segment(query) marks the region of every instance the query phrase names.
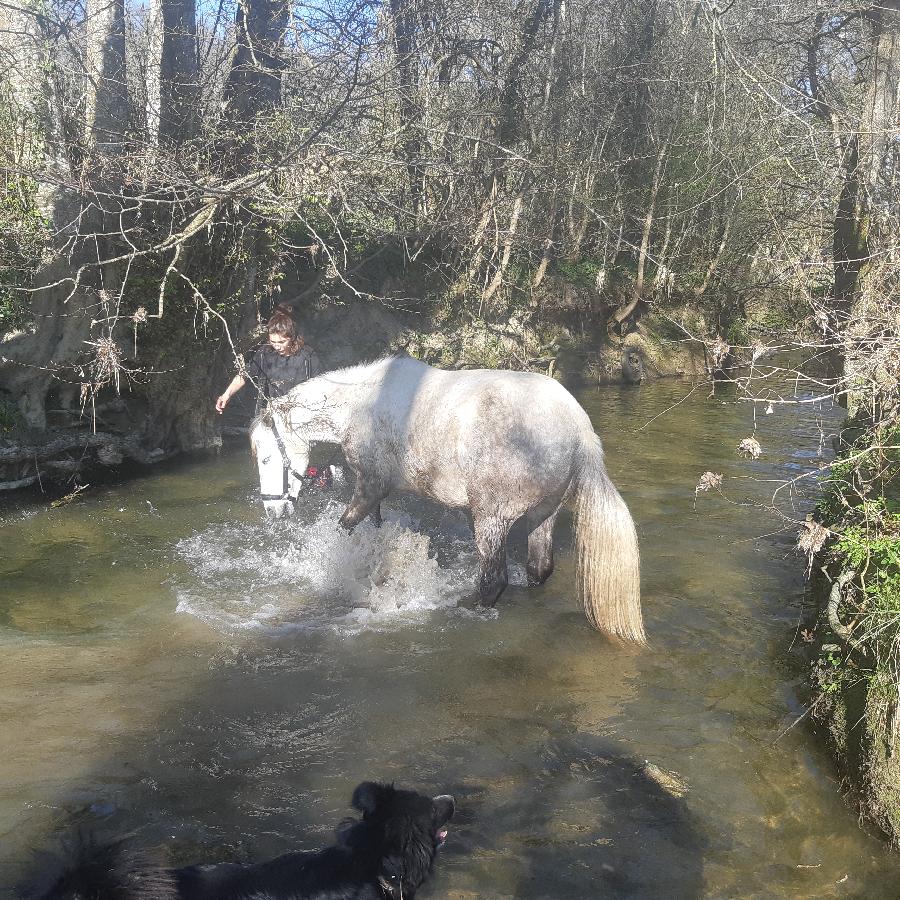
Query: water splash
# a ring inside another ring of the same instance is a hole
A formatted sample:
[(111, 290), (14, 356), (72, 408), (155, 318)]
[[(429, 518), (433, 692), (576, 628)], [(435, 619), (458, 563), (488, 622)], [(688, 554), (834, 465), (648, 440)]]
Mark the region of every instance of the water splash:
[[(328, 627), (348, 631), (385, 627), (441, 609), (453, 609), (474, 591), (477, 565), (470, 531), (454, 513), (449, 520), (445, 515), (434, 527), (423, 527), (422, 521), (405, 512), (385, 511), (385, 523), (378, 529), (366, 521), (349, 533), (337, 525), (343, 506), (329, 499), (296, 518), (265, 525), (216, 524), (176, 544), (176, 550), (188, 569), (174, 584), (178, 611), (195, 616), (215, 628), (228, 631), (250, 629), (275, 632)], [(513, 584), (525, 578), (516, 566), (511, 572)]]

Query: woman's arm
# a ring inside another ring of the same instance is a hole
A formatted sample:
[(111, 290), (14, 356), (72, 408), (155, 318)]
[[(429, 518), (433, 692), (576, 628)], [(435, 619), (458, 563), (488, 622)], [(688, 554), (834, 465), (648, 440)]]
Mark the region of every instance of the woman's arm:
[(219, 415), (223, 412), (231, 397), (245, 385), (246, 381), (243, 375), (238, 374), (233, 379), (224, 392), (217, 399), (215, 407)]

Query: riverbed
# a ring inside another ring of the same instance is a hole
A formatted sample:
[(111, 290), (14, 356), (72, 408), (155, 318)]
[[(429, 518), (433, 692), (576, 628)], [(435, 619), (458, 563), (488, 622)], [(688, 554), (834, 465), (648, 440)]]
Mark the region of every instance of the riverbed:
[[(806, 722), (795, 723), (803, 711), (803, 560), (796, 552), (797, 525), (811, 507), (817, 471), (828, 459), (841, 412), (815, 403), (792, 406), (743, 403), (725, 389), (678, 380), (579, 391), (606, 449), (608, 470), (634, 513), (641, 545), (644, 614), (650, 645), (639, 651), (612, 645), (590, 629), (575, 600), (571, 517), (557, 524), (557, 569), (544, 587), (526, 587), (524, 535), (514, 532), (510, 548), (511, 584), (493, 611), (472, 602), (476, 564), (466, 515), (400, 496), (387, 501), (381, 530), (364, 523), (348, 536), (336, 524), (350, 485), (306, 493), (296, 520), (269, 524), (264, 519), (247, 450), (151, 472), (119, 486), (90, 488), (59, 508), (7, 501), (0, 528), (0, 896), (37, 865), (31, 851), (49, 849), (74, 828), (134, 836), (142, 846), (170, 845), (175, 861), (250, 860), (327, 845), (358, 781), (376, 779), (457, 797), (457, 812), (433, 879), (420, 896), (436, 898), (895, 898), (900, 866), (881, 841), (864, 833), (839, 795), (834, 769)], [(763, 451), (757, 460), (741, 458), (736, 445), (754, 434)], [(724, 475), (721, 490), (696, 490), (705, 471)]]

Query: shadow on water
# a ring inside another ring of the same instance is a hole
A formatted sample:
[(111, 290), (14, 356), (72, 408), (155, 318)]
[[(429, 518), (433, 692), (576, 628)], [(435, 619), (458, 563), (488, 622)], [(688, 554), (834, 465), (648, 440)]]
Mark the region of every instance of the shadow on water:
[[(283, 642), (224, 648), (207, 659), (208, 676), (195, 676), (177, 708), (162, 710), (156, 721), (143, 723), (143, 734), (116, 740), (116, 752), (98, 755), (70, 786), (49, 797), (41, 829), (30, 843), (43, 849), (80, 828), (108, 838), (131, 832), (140, 846), (170, 845), (173, 863), (261, 860), (294, 849), (316, 849), (330, 842), (332, 829), (347, 814), (350, 794), (357, 781), (371, 777), (456, 795), (459, 810), (439, 864), (435, 886), (423, 895), (514, 897), (583, 897), (589, 882), (610, 897), (700, 896), (704, 842), (682, 797), (680, 783), (628, 756), (617, 742), (577, 729), (578, 710), (552, 701), (540, 711), (532, 698), (541, 685), (555, 685), (561, 676), (555, 664), (529, 664), (518, 687), (499, 689), (502, 706), (495, 711), (473, 712), (473, 697), (495, 694), (489, 685), (468, 693), (461, 685), (448, 696), (449, 715), (438, 707), (442, 685), (416, 683), (424, 668), (398, 665), (397, 654), (416, 653), (417, 634), (397, 633), (388, 644), (363, 634), (358, 650), (367, 661), (344, 660), (343, 671), (330, 665), (331, 641), (307, 642), (302, 654)], [(10, 840), (20, 856), (1, 878), (4, 887), (34, 878), (35, 867)], [(477, 675), (517, 671), (522, 665), (518, 650), (486, 664)], [(102, 728), (101, 711), (82, 711)], [(439, 666), (451, 662), (452, 654), (439, 654)], [(79, 748), (72, 747), (72, 763), (81, 762)]]
[[(542, 748), (540, 769), (529, 783), (514, 786), (485, 784), (466, 794), (462, 817), (467, 830), (452, 853), (464, 856), (468, 883), (477, 887), (481, 876), (485, 896), (548, 898), (593, 896), (615, 898), (691, 898), (703, 895), (703, 859), (707, 843), (681, 793), (686, 789), (678, 777), (624, 755), (618, 743), (582, 731), (549, 740)], [(509, 846), (516, 847), (514, 856), (509, 856)]]
[[(107, 837), (132, 833), (141, 846), (168, 845), (175, 864), (203, 861), (257, 861), (294, 849), (316, 849), (330, 842), (332, 830), (348, 812), (349, 797), (355, 782), (369, 777), (456, 795), (458, 809), (433, 882), (422, 896), (518, 898), (578, 898), (590, 895), (616, 898), (701, 897), (706, 842), (684, 797), (681, 779), (629, 755), (620, 742), (579, 729), (580, 709), (546, 699), (542, 709), (534, 698), (541, 684), (559, 689), (562, 674), (549, 652), (546, 663), (522, 662), (536, 647), (528, 644), (483, 665), (473, 676), (507, 673), (514, 683), (503, 688), (457, 686), (445, 698), (449, 710), (438, 709), (443, 690), (438, 683), (424, 686), (413, 680), (424, 668), (398, 666), (397, 654), (416, 653), (416, 634), (399, 633), (387, 644), (361, 636), (359, 651), (369, 662), (346, 661), (343, 674), (328, 665), (328, 640), (299, 654), (284, 643), (228, 649), (208, 661), (210, 677), (195, 678), (177, 710), (165, 710), (142, 738), (117, 741), (117, 752), (97, 759), (70, 790), (57, 794), (36, 846), (44, 847), (80, 828)], [(5, 886), (34, 875), (34, 867), (24, 858), (2, 879)], [(497, 709), (485, 709), (486, 697), (497, 694)], [(438, 665), (453, 661), (439, 653)]]

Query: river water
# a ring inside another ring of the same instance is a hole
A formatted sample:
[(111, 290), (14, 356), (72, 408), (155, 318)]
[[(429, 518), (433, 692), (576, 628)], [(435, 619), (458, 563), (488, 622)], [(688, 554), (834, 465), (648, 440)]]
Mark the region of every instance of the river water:
[[(79, 826), (107, 835), (132, 832), (143, 846), (171, 845), (176, 862), (257, 859), (327, 844), (359, 780), (378, 779), (457, 797), (458, 811), (426, 897), (440, 898), (896, 898), (900, 866), (880, 841), (865, 834), (840, 798), (833, 768), (804, 723), (790, 727), (802, 711), (798, 626), (803, 610), (802, 560), (793, 552), (797, 530), (765, 507), (782, 482), (815, 470), (827, 457), (840, 413), (814, 405), (755, 410), (761, 458), (747, 462), (734, 449), (754, 432), (754, 408), (706, 385), (670, 382), (580, 392), (605, 444), (609, 469), (634, 514), (642, 547), (644, 612), (651, 647), (637, 653), (610, 645), (590, 629), (575, 604), (570, 517), (557, 525), (557, 571), (541, 589), (525, 587), (523, 536), (511, 543), (511, 585), (493, 612), (472, 605), (475, 564), (466, 518), (407, 497), (388, 500), (383, 529), (361, 526), (348, 536), (335, 525), (348, 485), (307, 496), (300, 519), (268, 525), (261, 514), (246, 451), (161, 471), (116, 487), (89, 489), (61, 508), (6, 507), (0, 519), (0, 891), (3, 897), (34, 863), (31, 854)], [(810, 507), (811, 477), (775, 494), (780, 513), (798, 521)], [(725, 474), (723, 493), (694, 491), (705, 471)]]

